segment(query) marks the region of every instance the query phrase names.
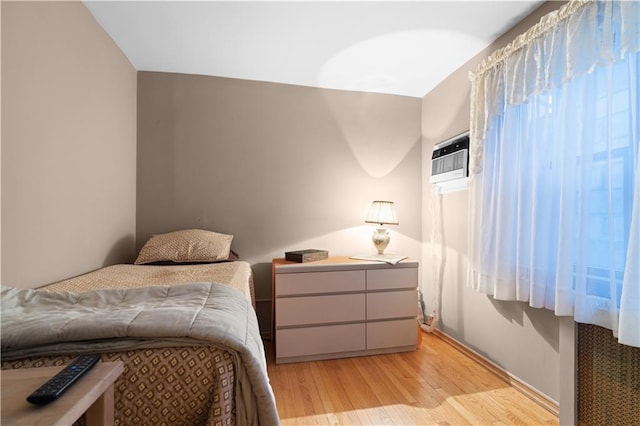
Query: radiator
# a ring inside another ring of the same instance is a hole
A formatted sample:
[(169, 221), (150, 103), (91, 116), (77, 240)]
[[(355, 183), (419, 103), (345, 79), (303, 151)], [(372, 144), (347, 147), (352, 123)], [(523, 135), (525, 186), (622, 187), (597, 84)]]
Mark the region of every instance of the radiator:
[(582, 425), (633, 425), (638, 424), (640, 417), (640, 348), (632, 347), (619, 344), (613, 336), (611, 331), (601, 327), (585, 324), (578, 324), (578, 375), (577, 393), (578, 397), (578, 423)]

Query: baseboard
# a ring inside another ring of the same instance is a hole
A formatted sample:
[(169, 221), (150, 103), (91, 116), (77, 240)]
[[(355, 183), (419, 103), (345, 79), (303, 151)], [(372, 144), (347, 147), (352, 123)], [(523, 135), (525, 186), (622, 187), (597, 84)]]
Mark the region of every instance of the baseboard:
[(556, 416), (559, 416), (559, 404), (526, 383), (513, 376), (503, 369), (484, 357), (445, 333), (435, 328), (433, 334), (476, 361), (517, 390)]

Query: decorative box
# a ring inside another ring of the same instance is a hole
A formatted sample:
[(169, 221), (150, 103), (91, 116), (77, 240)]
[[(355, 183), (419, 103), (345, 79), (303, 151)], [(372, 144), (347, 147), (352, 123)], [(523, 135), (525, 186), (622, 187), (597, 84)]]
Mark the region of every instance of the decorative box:
[(302, 263), (317, 261), (329, 258), (328, 257), (328, 251), (325, 250), (309, 249), (295, 251), (285, 252), (285, 259), (291, 261)]

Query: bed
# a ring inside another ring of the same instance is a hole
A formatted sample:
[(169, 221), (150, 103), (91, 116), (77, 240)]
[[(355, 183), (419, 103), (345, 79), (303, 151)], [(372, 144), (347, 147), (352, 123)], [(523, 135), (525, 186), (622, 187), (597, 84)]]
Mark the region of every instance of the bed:
[(135, 264), (114, 265), (34, 290), (2, 288), (2, 369), (58, 365), (65, 364), (81, 353), (100, 352), (102, 361), (123, 361), (124, 373), (115, 383), (115, 425), (209, 425), (278, 424), (277, 412), (266, 370), (266, 361), (255, 314), (251, 265), (236, 258), (230, 248), (231, 237), (202, 230), (184, 230), (152, 237), (141, 250)]

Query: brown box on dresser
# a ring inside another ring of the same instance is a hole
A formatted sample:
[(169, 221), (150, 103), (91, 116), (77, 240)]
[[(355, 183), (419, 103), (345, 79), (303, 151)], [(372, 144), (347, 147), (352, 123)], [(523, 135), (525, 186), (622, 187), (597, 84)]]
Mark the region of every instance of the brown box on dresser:
[(300, 263), (312, 262), (327, 259), (328, 257), (328, 251), (324, 250), (312, 249), (307, 249), (295, 251), (285, 252), (285, 259), (291, 261), (295, 262)]

